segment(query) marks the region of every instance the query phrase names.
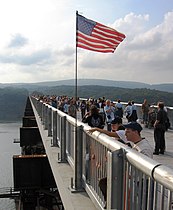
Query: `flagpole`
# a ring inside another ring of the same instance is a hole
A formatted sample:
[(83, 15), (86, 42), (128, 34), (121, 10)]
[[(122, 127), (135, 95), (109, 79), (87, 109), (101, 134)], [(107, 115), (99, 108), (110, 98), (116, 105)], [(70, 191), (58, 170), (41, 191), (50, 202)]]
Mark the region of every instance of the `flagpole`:
[[(77, 37), (78, 23), (78, 17), (77, 19), (78, 15), (78, 11), (76, 11), (76, 54), (75, 52), (76, 56), (75, 61), (76, 59), (75, 64), (75, 99), (77, 103), (77, 94), (78, 96), (77, 92), (78, 88), (77, 87), (78, 83), (77, 79), (78, 81), (78, 76), (77, 72), (78, 74), (77, 69)], [(76, 114), (76, 118), (77, 120), (77, 116)]]
[(78, 138), (77, 131), (77, 94), (78, 96), (77, 92), (77, 88), (78, 90), (77, 85), (78, 85), (77, 82), (77, 76), (78, 78), (77, 71), (77, 38), (78, 22), (78, 11), (76, 11), (76, 39), (75, 43), (76, 43), (75, 55), (76, 53), (75, 58), (75, 112), (76, 110), (75, 118), (74, 135), (74, 143), (75, 151), (76, 151), (74, 155), (74, 168), (75, 166), (74, 175), (74, 180), (72, 186), (74, 187), (72, 187), (75, 192), (77, 189), (77, 169), (76, 165), (77, 161), (77, 142)]
[(78, 90), (78, 86), (77, 88), (78, 84), (78, 78), (77, 63), (77, 38), (78, 22), (78, 11), (76, 11), (76, 40), (75, 44), (76, 42), (75, 57), (75, 104), (76, 108), (75, 106), (76, 111), (76, 115), (75, 118), (76, 116), (75, 123), (75, 138), (77, 141), (77, 104)]

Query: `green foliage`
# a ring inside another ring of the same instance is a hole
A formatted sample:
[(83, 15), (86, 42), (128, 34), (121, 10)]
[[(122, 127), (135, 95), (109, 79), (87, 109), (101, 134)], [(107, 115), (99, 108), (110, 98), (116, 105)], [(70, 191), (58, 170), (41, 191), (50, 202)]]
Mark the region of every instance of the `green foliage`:
[[(159, 101), (163, 101), (166, 106), (173, 106), (173, 93), (165, 92), (151, 89), (143, 88), (134, 89), (115, 87), (106, 86), (92, 85), (85, 85), (83, 86), (78, 86), (78, 92), (77, 96), (83, 98), (89, 98), (91, 97), (97, 99), (104, 96), (109, 99), (115, 101), (118, 99), (121, 99), (121, 101), (126, 102), (130, 100), (134, 100), (136, 104), (137, 103), (142, 103), (145, 98), (147, 99), (150, 104), (155, 104)], [(4, 88), (0, 88), (0, 122), (9, 121), (17, 121), (22, 119), (24, 112), (27, 98), (29, 94), (25, 88), (19, 88), (8, 87)], [(75, 96), (75, 86), (70, 86), (60, 85), (62, 86), (50, 87), (43, 87), (35, 88), (35, 93), (46, 95), (67, 95), (71, 97)]]
[[(143, 103), (143, 100), (146, 98), (150, 104), (157, 104), (158, 101), (162, 101), (164, 102), (166, 106), (173, 106), (173, 93), (160, 91), (151, 89), (143, 88), (130, 89), (128, 88), (110, 87), (106, 86), (90, 85), (86, 85), (84, 86), (79, 86), (78, 89), (78, 97), (87, 98), (92, 97), (96, 99), (97, 99), (104, 96), (109, 99), (115, 101), (118, 99), (121, 99), (121, 101), (127, 102), (134, 99), (135, 103)], [(75, 87), (73, 86), (57, 86), (55, 87), (48, 88), (48, 87), (41, 91), (45, 94), (50, 95), (66, 95), (71, 96), (69, 97), (75, 96)]]

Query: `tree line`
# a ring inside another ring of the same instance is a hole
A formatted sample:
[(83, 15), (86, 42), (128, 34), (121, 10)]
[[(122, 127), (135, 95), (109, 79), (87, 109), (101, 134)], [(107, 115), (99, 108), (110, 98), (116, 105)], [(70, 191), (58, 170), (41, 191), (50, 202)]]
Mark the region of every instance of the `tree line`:
[[(149, 104), (154, 104), (156, 105), (158, 101), (163, 101), (166, 106), (173, 106), (173, 93), (160, 91), (151, 89), (143, 88), (130, 89), (128, 88), (112, 87), (96, 85), (86, 85), (77, 87), (78, 93), (77, 91), (77, 96), (81, 98), (88, 98), (92, 97), (92, 98), (96, 99), (104, 97), (113, 101), (117, 101), (117, 99), (121, 99), (121, 101), (126, 102), (132, 100), (136, 103), (142, 103), (145, 98), (148, 100)], [(8, 87), (4, 88), (0, 88), (0, 122), (21, 121), (24, 113), (27, 98), (29, 94), (28, 90), (25, 88), (21, 88)], [(74, 86), (67, 85), (62, 85), (60, 86), (39, 88), (34, 91), (33, 94), (35, 93), (41, 95), (66, 95), (70, 97), (74, 97), (76, 95), (75, 90), (76, 90)]]
[[(158, 101), (162, 101), (164, 102), (166, 106), (173, 106), (173, 93), (155, 90), (152, 89), (142, 88), (131, 89), (127, 88), (113, 87), (94, 85), (83, 85), (85, 86), (80, 86), (76, 89), (78, 90), (77, 95), (77, 96), (83, 98), (89, 98), (91, 97), (97, 99), (103, 97), (107, 98), (113, 101), (117, 101), (117, 99), (121, 99), (121, 101), (127, 102), (131, 100), (135, 101), (135, 103), (143, 103), (143, 100), (146, 98), (149, 103), (150, 104), (154, 104), (156, 105)], [(43, 94), (50, 95), (67, 95), (71, 97), (75, 96), (75, 87), (73, 86), (67, 86), (63, 85), (61, 86), (51, 87), (42, 89), (42, 91), (40, 90)]]

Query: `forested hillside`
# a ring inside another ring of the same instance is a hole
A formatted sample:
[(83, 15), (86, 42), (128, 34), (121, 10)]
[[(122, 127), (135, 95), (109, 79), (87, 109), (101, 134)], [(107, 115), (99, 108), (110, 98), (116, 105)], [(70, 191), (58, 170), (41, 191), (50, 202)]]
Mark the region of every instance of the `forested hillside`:
[(25, 89), (8, 87), (9, 88), (0, 88), (0, 122), (8, 122), (22, 120), (22, 116), (23, 116), (26, 103), (26, 101), (28, 94), (28, 90)]
[[(115, 101), (115, 100), (120, 99), (123, 101), (126, 101), (133, 100), (137, 103), (143, 103), (143, 100), (146, 98), (150, 104), (157, 104), (158, 101), (164, 101), (166, 106), (173, 106), (173, 93), (166, 92), (155, 90), (154, 90), (143, 88), (130, 89), (126, 88), (110, 87), (94, 85), (86, 85), (84, 86), (79, 86), (78, 89), (78, 97), (88, 98), (91, 97), (97, 99), (97, 98), (105, 96), (105, 97)], [(74, 86), (57, 86), (55, 87), (48, 87), (41, 90), (43, 91), (39, 90), (44, 94), (49, 95), (62, 95), (75, 96), (75, 90)]]
[[(157, 104), (158, 101), (164, 101), (166, 106), (173, 106), (173, 93), (166, 92), (155, 90), (148, 89), (144, 88), (133, 89), (105, 86), (91, 85), (78, 86), (78, 97), (88, 98), (91, 97), (97, 99), (104, 96), (109, 99), (115, 101), (118, 99), (120, 99), (125, 102), (130, 100), (134, 100), (136, 104), (137, 103), (142, 103), (145, 98), (147, 99), (150, 104)], [(23, 115), (26, 104), (26, 100), (29, 94), (27, 89), (21, 88), (7, 87), (5, 88), (0, 88), (0, 122), (5, 122), (22, 120)], [(41, 87), (33, 91), (45, 95), (67, 95), (71, 97), (75, 96), (75, 86), (68, 86), (60, 85), (62, 86), (50, 87)]]

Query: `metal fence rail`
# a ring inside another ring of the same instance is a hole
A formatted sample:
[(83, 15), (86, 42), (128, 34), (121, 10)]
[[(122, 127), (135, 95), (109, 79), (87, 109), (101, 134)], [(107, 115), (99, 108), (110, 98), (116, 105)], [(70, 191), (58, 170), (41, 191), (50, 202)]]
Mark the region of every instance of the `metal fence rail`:
[[(43, 124), (44, 128), (48, 130), (48, 136), (52, 136), (52, 146), (60, 146), (60, 152), (59, 161), (68, 162), (71, 166), (74, 172), (72, 187), (74, 190), (79, 191), (84, 188), (98, 209), (103, 209), (105, 205), (107, 209), (128, 210), (172, 210), (173, 190), (173, 170), (137, 152), (125, 145), (117, 141), (114, 141), (112, 138), (98, 132), (94, 132), (91, 136), (87, 131), (90, 127), (80, 122), (60, 111), (31, 96), (31, 100), (40, 117)], [(99, 180), (107, 176), (107, 201), (106, 203), (99, 186)]]
[(4, 188), (0, 188), (0, 198), (10, 198), (19, 197), (20, 193), (19, 191), (14, 190), (14, 188), (10, 187), (2, 187)]

